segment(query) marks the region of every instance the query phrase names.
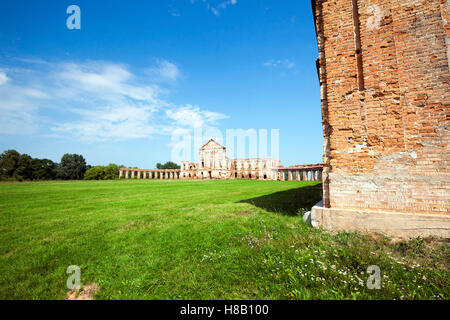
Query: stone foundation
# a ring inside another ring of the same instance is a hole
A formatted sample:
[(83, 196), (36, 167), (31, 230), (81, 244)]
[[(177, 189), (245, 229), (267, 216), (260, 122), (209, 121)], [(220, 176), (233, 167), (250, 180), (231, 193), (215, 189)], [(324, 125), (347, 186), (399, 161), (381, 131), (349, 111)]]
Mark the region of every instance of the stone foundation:
[(356, 209), (324, 208), (322, 202), (320, 202), (310, 210), (312, 211), (305, 215), (304, 219), (314, 227), (321, 227), (331, 232), (348, 231), (356, 231), (364, 233), (380, 233), (395, 238), (401, 239), (419, 237), (428, 237), (433, 236), (445, 238), (450, 238), (450, 216), (443, 214), (422, 214), (402, 212), (372, 211)]

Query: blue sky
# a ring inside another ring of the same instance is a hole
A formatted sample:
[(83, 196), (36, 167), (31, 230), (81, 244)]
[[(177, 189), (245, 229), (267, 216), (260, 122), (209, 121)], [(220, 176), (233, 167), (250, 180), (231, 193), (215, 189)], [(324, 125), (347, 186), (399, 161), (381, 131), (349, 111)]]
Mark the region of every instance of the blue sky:
[[(171, 160), (179, 139), (193, 132), (194, 127), (202, 127), (205, 141), (211, 132), (221, 132), (225, 138), (226, 130), (243, 129), (279, 129), (279, 157), (284, 165), (317, 163), (322, 161), (321, 113), (319, 87), (315, 66), (317, 51), (310, 1), (286, 0), (213, 0), (121, 1), (115, 0), (31, 1), (17, 0), (0, 2), (0, 150), (12, 149), (38, 157), (59, 161), (63, 153), (80, 153), (92, 165), (114, 163), (153, 169), (156, 163)], [(81, 10), (81, 30), (69, 30), (66, 25), (68, 5), (77, 4)]]

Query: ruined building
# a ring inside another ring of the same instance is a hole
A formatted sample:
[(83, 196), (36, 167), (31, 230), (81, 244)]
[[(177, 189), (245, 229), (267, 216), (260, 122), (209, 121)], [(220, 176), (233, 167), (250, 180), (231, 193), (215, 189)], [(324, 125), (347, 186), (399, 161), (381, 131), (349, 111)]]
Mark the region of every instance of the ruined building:
[(244, 178), (249, 179), (278, 180), (278, 169), (281, 165), (280, 160), (268, 158), (242, 159), (229, 159), (226, 154), (226, 148), (212, 139), (200, 148), (199, 155), (199, 163), (182, 162), (180, 176), (181, 179), (193, 178), (202, 179), (221, 179)]
[(450, 56), (450, 0), (312, 0), (319, 53), (317, 64), (321, 90), (324, 141), (323, 204), (313, 208), (311, 215), (312, 223), (330, 230), (354, 229), (364, 231), (380, 231), (391, 235), (403, 237), (436, 235), (450, 238), (450, 154), (449, 150)]
[(287, 167), (283, 167), (280, 160), (269, 158), (237, 159), (229, 159), (226, 155), (226, 148), (211, 138), (207, 143), (202, 146), (199, 151), (199, 163), (194, 163), (187, 161), (183, 161), (181, 165), (181, 169), (148, 169), (126, 168), (120, 168), (119, 173), (119, 178), (130, 179), (158, 179), (167, 180), (190, 179), (213, 180), (244, 179), (261, 180), (300, 181), (322, 181), (323, 164), (303, 165), (298, 165)]

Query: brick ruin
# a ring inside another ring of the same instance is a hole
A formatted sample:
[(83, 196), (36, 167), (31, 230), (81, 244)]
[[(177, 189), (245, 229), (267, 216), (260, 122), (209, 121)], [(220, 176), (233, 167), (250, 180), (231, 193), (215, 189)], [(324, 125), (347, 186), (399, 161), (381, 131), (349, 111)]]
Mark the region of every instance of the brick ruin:
[(179, 179), (180, 173), (180, 169), (142, 169), (124, 168), (119, 169), (119, 179), (150, 179), (171, 180), (175, 180)]
[(217, 180), (240, 179), (292, 181), (320, 181), (322, 178), (322, 172), (323, 168), (322, 164), (290, 166), (286, 168), (282, 166), (280, 160), (268, 158), (240, 159), (229, 159), (226, 154), (226, 148), (211, 138), (207, 143), (202, 146), (199, 151), (199, 163), (194, 163), (187, 161), (183, 161), (179, 170), (151, 169), (143, 169), (121, 168), (119, 172), (119, 178), (130, 179), (163, 179), (167, 180), (188, 179)]
[(321, 181), (322, 177), (323, 165), (321, 164), (314, 164), (312, 165), (298, 165), (287, 167), (288, 168), (280, 167), (278, 169), (278, 180), (283, 181), (287, 180), (288, 181), (294, 181), (292, 180), (301, 181)]
[(182, 162), (181, 169), (181, 174), (183, 178), (214, 179), (223, 179), (242, 178), (249, 179), (272, 180), (277, 180), (278, 176), (277, 170), (281, 165), (280, 160), (268, 158), (242, 159), (229, 159), (226, 154), (226, 148), (218, 143), (212, 139), (202, 146), (199, 151), (199, 163)]
[(317, 66), (321, 90), (324, 142), (323, 203), (313, 208), (311, 215), (313, 224), (332, 230), (354, 229), (364, 231), (378, 231), (402, 237), (437, 235), (450, 238), (450, 154), (449, 150), (450, 56), (450, 0), (312, 0), (319, 53)]

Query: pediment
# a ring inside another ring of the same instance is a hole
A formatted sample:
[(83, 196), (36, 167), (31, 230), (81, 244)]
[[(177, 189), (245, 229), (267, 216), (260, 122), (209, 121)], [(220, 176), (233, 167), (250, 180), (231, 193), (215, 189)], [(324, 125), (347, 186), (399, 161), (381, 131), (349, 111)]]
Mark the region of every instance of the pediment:
[(211, 139), (201, 147), (201, 150), (210, 149), (225, 149), (225, 147), (220, 144), (213, 139)]

